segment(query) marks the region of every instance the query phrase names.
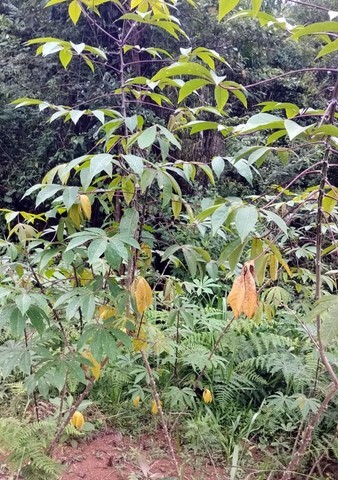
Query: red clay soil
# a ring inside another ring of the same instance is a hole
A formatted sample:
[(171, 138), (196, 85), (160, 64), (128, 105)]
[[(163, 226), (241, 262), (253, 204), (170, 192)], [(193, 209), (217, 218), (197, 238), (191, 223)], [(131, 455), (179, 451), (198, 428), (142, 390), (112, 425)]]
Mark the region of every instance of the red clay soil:
[[(141, 436), (138, 440), (123, 436), (118, 432), (109, 430), (89, 440), (79, 442), (77, 446), (60, 446), (55, 456), (64, 464), (65, 470), (60, 480), (103, 480), (154, 479), (160, 479), (173, 480), (178, 478), (177, 474), (161, 432), (157, 432), (152, 436)], [(193, 459), (178, 457), (184, 480), (226, 480), (227, 476), (223, 470), (210, 464), (207, 459)]]

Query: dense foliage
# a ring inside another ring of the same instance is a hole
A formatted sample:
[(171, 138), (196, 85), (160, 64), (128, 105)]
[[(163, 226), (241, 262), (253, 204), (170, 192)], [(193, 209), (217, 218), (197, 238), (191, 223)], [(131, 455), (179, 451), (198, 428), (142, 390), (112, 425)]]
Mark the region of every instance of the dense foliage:
[[(0, 241), (1, 373), (3, 405), (16, 398), (11, 417), (28, 396), (37, 422), (29, 423), (26, 415), (0, 423), (0, 446), (13, 470), (30, 478), (59, 477), (58, 467), (48, 456), (61, 440), (98, 426), (83, 420), (93, 404), (120, 421), (120, 428), (154, 423), (150, 414), (159, 415), (179, 479), (180, 471), (171, 438), (173, 432), (184, 446), (228, 465), (230, 478), (264, 478), (288, 480), (295, 473), (315, 475), (338, 458), (337, 429), (338, 353), (337, 334), (337, 189), (336, 156), (338, 152), (338, 69), (334, 67), (338, 49), (338, 4), (318, 1), (317, 8), (298, 2), (219, 0), (194, 5), (158, 0), (51, 0), (47, 2), (11, 0), (0, 6), (0, 45), (5, 65), (0, 75), (2, 181), (3, 237)], [(52, 409), (42, 422), (41, 400)], [(262, 463), (253, 464), (253, 449)]]

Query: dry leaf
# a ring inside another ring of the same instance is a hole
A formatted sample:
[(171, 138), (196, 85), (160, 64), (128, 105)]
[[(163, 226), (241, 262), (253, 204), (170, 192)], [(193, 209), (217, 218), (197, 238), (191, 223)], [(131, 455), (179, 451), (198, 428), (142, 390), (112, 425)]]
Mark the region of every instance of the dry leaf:
[(80, 197), (80, 203), (81, 209), (85, 217), (89, 220), (91, 219), (92, 209), (91, 203), (87, 195), (81, 194)]
[(99, 379), (101, 372), (101, 364), (97, 361), (89, 350), (85, 350), (81, 355), (92, 363), (92, 366), (88, 367), (88, 366), (83, 364), (83, 368), (85, 372), (87, 378), (88, 370), (89, 369), (90, 371), (92, 376), (97, 380)]
[(135, 298), (137, 310), (142, 315), (146, 309), (152, 305), (153, 296), (152, 294), (152, 290), (146, 279), (142, 277), (137, 277), (134, 281), (132, 285), (132, 292)]
[(269, 255), (271, 256), (270, 257), (269, 261), (270, 265), (270, 277), (272, 281), (276, 281), (278, 278), (278, 271), (279, 263), (277, 258), (273, 253)]
[(254, 315), (258, 306), (258, 297), (254, 277), (254, 261), (244, 263), (240, 276), (235, 280), (227, 299), (228, 303), (232, 310), (235, 318), (238, 318), (241, 313), (244, 313), (248, 318), (252, 318)]

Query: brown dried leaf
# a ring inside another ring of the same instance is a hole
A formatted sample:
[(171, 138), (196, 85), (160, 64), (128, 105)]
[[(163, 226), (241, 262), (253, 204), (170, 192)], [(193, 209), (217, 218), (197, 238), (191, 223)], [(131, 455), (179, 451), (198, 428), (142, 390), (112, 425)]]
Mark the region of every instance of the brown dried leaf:
[(228, 296), (227, 301), (231, 308), (233, 312), (235, 318), (238, 318), (242, 310), (242, 306), (244, 301), (245, 295), (245, 285), (244, 280), (243, 269), (241, 274), (234, 282), (231, 290)]
[(81, 209), (85, 217), (89, 220), (91, 219), (92, 209), (91, 203), (87, 195), (81, 194), (79, 198), (80, 198), (80, 203)]
[(254, 261), (244, 263), (240, 276), (235, 280), (232, 288), (228, 296), (228, 302), (233, 312), (235, 318), (238, 318), (241, 313), (243, 313), (249, 318), (253, 318), (258, 306), (258, 296), (257, 294), (254, 276)]

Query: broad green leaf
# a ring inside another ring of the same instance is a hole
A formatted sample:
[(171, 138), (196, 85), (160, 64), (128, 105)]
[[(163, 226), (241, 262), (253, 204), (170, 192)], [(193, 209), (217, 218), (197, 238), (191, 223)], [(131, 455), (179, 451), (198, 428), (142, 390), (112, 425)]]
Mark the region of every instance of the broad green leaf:
[(64, 47), (57, 41), (55, 42), (48, 42), (43, 45), (41, 51), (43, 57), (47, 56), (51, 54), (60, 52)]
[(248, 120), (246, 124), (235, 127), (233, 131), (234, 133), (245, 134), (260, 130), (269, 129), (279, 129), (284, 128), (284, 122), (282, 118), (266, 113), (260, 113), (255, 115), (254, 115)]
[(221, 87), (223, 86), (216, 85), (215, 88), (214, 94), (217, 107), (219, 111), (223, 111), (223, 109), (228, 100), (229, 96), (229, 93), (227, 89), (223, 88)]
[(41, 335), (44, 333), (45, 329), (45, 325), (48, 321), (48, 317), (44, 311), (35, 305), (31, 305), (27, 312), (27, 315), (32, 325), (39, 334)]
[(253, 14), (256, 15), (257, 15), (262, 5), (262, 0), (252, 0), (252, 6)]
[(266, 144), (269, 145), (272, 143), (273, 143), (280, 138), (286, 135), (287, 133), (285, 129), (284, 129), (277, 131), (271, 134), (268, 138)]
[(241, 176), (242, 176), (252, 185), (253, 180), (253, 176), (252, 171), (248, 162), (246, 159), (240, 159), (236, 161), (232, 158), (230, 158), (226, 157), (226, 158), (234, 167)]
[(81, 7), (78, 1), (76, 0), (72, 0), (70, 4), (69, 5), (68, 12), (71, 19), (74, 24), (75, 25), (76, 25), (80, 17), (81, 13)]
[(214, 185), (215, 183), (214, 177), (211, 168), (209, 166), (205, 164), (201, 164), (200, 166), (199, 164), (200, 169), (206, 174), (212, 184)]
[(109, 244), (117, 253), (123, 260), (128, 260), (128, 251), (122, 242), (122, 241), (117, 238), (117, 236), (115, 236), (109, 240)]
[(211, 164), (212, 168), (218, 179), (219, 179), (224, 170), (225, 166), (225, 163), (222, 157), (218, 156), (212, 158)]
[(32, 300), (30, 296), (26, 293), (23, 293), (15, 297), (15, 302), (22, 315), (24, 316), (29, 308), (30, 308)]
[(135, 184), (133, 179), (129, 176), (127, 177), (122, 177), (122, 191), (124, 199), (127, 205), (129, 206), (134, 197), (135, 189)]
[(231, 250), (228, 257), (229, 266), (231, 271), (234, 271), (238, 265), (239, 262), (243, 251), (245, 246), (245, 243), (239, 243), (236, 247)]
[(323, 211), (327, 214), (331, 214), (335, 207), (337, 203), (338, 197), (338, 189), (335, 190), (331, 190), (326, 193), (323, 199)]
[(85, 111), (83, 110), (71, 110), (69, 113), (71, 119), (75, 125), (76, 125), (79, 120), (85, 113)]
[(235, 89), (231, 91), (232, 94), (236, 96), (238, 100), (242, 103), (245, 108), (247, 108), (247, 99), (244, 93), (240, 90)]
[(219, 10), (218, 19), (219, 21), (223, 19), (222, 18), (230, 12), (238, 5), (240, 0), (219, 0)]
[(156, 175), (156, 170), (152, 168), (145, 168), (141, 176), (140, 185), (142, 193), (146, 193), (145, 192), (147, 189), (152, 183), (153, 182)]
[(183, 100), (184, 99), (192, 93), (204, 86), (211, 83), (207, 80), (203, 79), (195, 79), (188, 81), (182, 86), (180, 90), (178, 99), (178, 103), (182, 102)]
[(218, 207), (212, 215), (211, 218), (211, 225), (212, 235), (215, 236), (219, 229), (224, 223), (227, 219), (230, 211), (229, 206), (225, 204), (222, 205)]
[(78, 197), (79, 192), (79, 188), (77, 187), (66, 187), (63, 193), (62, 198), (67, 210), (68, 211), (76, 201)]
[(129, 165), (134, 172), (139, 175), (142, 175), (144, 167), (143, 158), (135, 155), (129, 154), (127, 155), (122, 155), (123, 157)]
[(303, 127), (299, 125), (295, 122), (292, 120), (288, 119), (284, 121), (285, 128), (290, 139), (291, 140), (292, 140), (298, 136), (306, 131), (307, 127)]
[(37, 196), (36, 201), (36, 206), (39, 206), (40, 204), (54, 196), (57, 192), (63, 189), (63, 187), (59, 185), (53, 184), (49, 184), (51, 185), (47, 185), (42, 188)]
[[(109, 242), (105, 251), (104, 256), (109, 266), (113, 268), (115, 270), (119, 270), (121, 263), (122, 259), (120, 254), (117, 251), (111, 244), (110, 242)], [(122, 246), (123, 248), (123, 244), (121, 244)]]
[(25, 327), (25, 320), (19, 308), (15, 307), (10, 314), (9, 323), (10, 330), (14, 337), (20, 337), (23, 335)]
[(182, 202), (180, 198), (177, 195), (173, 195), (171, 204), (172, 208), (173, 215), (176, 220), (179, 216), (181, 212), (182, 208)]
[(283, 232), (287, 237), (288, 235), (288, 229), (287, 225), (283, 219), (278, 215), (273, 212), (266, 210), (262, 209), (261, 211), (266, 215), (268, 219), (274, 222)]
[(251, 165), (255, 163), (259, 166), (262, 164), (267, 155), (271, 150), (271, 148), (269, 147), (263, 147), (256, 149), (254, 152), (249, 155), (248, 160), (249, 165)]
[(62, 65), (66, 70), (67, 68), (67, 67), (71, 60), (73, 55), (72, 55), (71, 51), (64, 48), (64, 49), (59, 52), (59, 58)]
[(107, 239), (105, 238), (100, 238), (102, 239), (93, 240), (90, 244), (87, 251), (88, 255), (88, 261), (91, 265), (97, 261), (105, 251), (107, 247)]
[[(138, 136), (137, 141), (140, 148), (143, 149), (150, 147), (154, 142), (156, 138), (156, 136), (157, 130), (155, 125), (151, 127), (150, 127), (145, 130)], [(142, 171), (141, 173), (138, 173), (141, 175)]]
[(298, 27), (293, 30), (292, 35), (296, 40), (303, 36), (312, 34), (323, 33), (338, 32), (338, 22), (330, 21), (325, 21), (327, 22), (322, 22), (312, 23), (304, 27)]
[(319, 127), (314, 129), (311, 133), (315, 135), (316, 134), (320, 133), (324, 133), (326, 135), (331, 136), (338, 137), (338, 128), (337, 126), (326, 124), (328, 125), (323, 125)]
[(130, 117), (127, 117), (125, 120), (125, 124), (129, 131), (132, 132), (137, 128), (138, 121), (137, 116), (136, 114)]
[(129, 236), (134, 237), (135, 234), (139, 224), (139, 213), (135, 210), (131, 208), (129, 208), (125, 210), (120, 222), (119, 230), (121, 235)]
[(158, 126), (158, 127), (161, 132), (168, 141), (175, 146), (180, 149), (181, 149), (181, 145), (180, 143), (172, 132), (163, 126), (159, 125)]
[(235, 222), (236, 228), (238, 232), (242, 242), (242, 244), (251, 231), (252, 232), (255, 228), (256, 224), (258, 220), (258, 214), (257, 209), (253, 206), (245, 206), (239, 208), (236, 212), (235, 218)]
[(81, 297), (81, 302), (80, 304), (84, 321), (90, 321), (94, 317), (95, 307), (96, 307), (95, 302), (95, 297), (93, 293), (91, 292), (86, 292), (86, 294), (82, 296)]
[(159, 80), (163, 80), (167, 78), (179, 75), (190, 75), (203, 78), (203, 79), (212, 80), (211, 74), (208, 69), (201, 65), (196, 63), (191, 62), (187, 63), (182, 63), (176, 62), (170, 66), (163, 68), (152, 77), (152, 82), (155, 82)]
[(183, 247), (182, 249), (185, 260), (192, 278), (196, 278), (197, 268), (197, 254), (194, 250)]

